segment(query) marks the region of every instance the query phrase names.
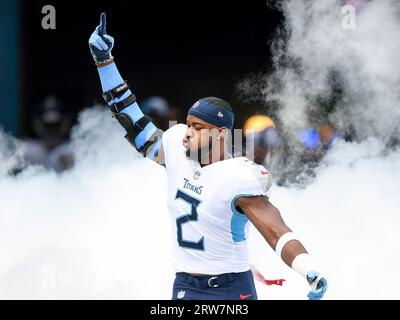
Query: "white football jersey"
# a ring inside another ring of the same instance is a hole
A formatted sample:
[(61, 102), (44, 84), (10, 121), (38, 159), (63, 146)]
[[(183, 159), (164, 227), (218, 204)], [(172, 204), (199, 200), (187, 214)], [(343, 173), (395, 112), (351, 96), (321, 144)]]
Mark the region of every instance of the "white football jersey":
[(264, 167), (256, 164), (245, 157), (241, 157), (220, 161), (201, 167), (197, 161), (189, 160), (185, 154), (185, 149), (182, 143), (187, 127), (183, 124), (179, 124), (172, 127), (164, 133), (162, 138), (168, 181), (168, 207), (172, 224), (172, 237), (174, 252), (174, 265), (176, 272), (181, 272), (205, 274), (217, 274), (246, 271), (250, 269), (248, 251), (246, 241), (248, 234), (249, 222), (247, 217), (235, 208), (234, 203), (237, 197), (267, 195), (271, 184), (270, 174)]

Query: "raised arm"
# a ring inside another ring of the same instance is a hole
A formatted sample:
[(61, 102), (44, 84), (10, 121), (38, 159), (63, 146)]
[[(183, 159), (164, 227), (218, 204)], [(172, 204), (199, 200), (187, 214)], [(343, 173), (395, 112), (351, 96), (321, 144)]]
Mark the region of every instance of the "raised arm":
[(118, 70), (111, 52), (114, 45), (114, 40), (111, 36), (107, 35), (106, 28), (106, 14), (102, 13), (100, 17), (100, 23), (92, 34), (89, 39), (89, 47), (97, 68), (100, 78), (104, 98), (113, 116), (127, 132), (125, 137), (132, 146), (139, 152), (145, 156), (161, 164), (164, 164), (163, 153), (161, 139), (163, 132), (154, 125), (150, 118), (144, 115), (136, 101), (136, 97), (131, 91), (128, 85), (122, 78)]
[(260, 196), (256, 197), (241, 197), (237, 199), (235, 205), (240, 208), (263, 236), (268, 243), (282, 259), (285, 263), (296, 271), (301, 275), (306, 278), (312, 289), (307, 296), (311, 299), (321, 299), (327, 288), (327, 281), (317, 270), (310, 256), (300, 241), (295, 236), (285, 223), (282, 218), (279, 211), (266, 197)]

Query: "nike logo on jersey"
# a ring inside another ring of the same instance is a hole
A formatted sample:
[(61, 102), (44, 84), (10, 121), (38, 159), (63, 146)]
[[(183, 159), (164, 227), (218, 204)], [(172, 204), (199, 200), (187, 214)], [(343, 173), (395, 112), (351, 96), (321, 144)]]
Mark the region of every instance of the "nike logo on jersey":
[(255, 294), (250, 294), (246, 295), (240, 294), (240, 299), (245, 299), (250, 297), (254, 295)]

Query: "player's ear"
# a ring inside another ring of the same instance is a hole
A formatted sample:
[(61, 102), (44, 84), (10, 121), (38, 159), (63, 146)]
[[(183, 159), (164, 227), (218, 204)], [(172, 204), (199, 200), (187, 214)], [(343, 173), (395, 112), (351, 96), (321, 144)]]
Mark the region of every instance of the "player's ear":
[(221, 138), (223, 138), (224, 133), (223, 129), (224, 130), (223, 126), (222, 128), (218, 128), (218, 134), (216, 138), (217, 140), (221, 140)]
[(221, 140), (221, 139), (226, 137), (227, 131), (226, 127), (220, 127), (222, 128), (218, 128), (219, 133), (217, 139), (220, 140)]

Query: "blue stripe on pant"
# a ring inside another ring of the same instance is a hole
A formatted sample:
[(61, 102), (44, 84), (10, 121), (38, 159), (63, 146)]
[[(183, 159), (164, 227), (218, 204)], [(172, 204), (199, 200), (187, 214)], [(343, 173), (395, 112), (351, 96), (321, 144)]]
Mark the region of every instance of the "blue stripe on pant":
[(229, 273), (213, 276), (211, 275), (195, 276), (182, 272), (176, 273), (176, 277), (174, 282), (172, 300), (257, 300), (257, 295), (251, 270), (239, 273)]

